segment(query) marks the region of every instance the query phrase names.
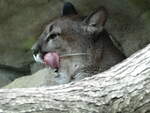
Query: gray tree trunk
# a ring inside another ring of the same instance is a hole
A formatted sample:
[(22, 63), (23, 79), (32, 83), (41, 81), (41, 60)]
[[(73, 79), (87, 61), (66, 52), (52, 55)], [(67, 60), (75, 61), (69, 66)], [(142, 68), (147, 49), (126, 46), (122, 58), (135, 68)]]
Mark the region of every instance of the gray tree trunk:
[(150, 44), (147, 47), (128, 58), (128, 59), (106, 71), (100, 74), (98, 74), (89, 78), (84, 79), (80, 81), (58, 86), (48, 87), (20, 89), (0, 89), (0, 113), (150, 113)]

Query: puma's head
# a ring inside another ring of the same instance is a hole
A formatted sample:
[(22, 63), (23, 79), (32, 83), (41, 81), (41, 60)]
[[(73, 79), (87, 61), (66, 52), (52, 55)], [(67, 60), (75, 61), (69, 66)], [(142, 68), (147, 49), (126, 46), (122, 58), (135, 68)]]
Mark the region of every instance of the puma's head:
[(93, 48), (93, 43), (99, 39), (97, 38), (101, 38), (99, 34), (102, 32), (107, 19), (107, 12), (105, 8), (104, 7), (100, 7), (100, 8), (93, 12), (83, 19), (79, 18), (78, 14), (74, 7), (71, 3), (65, 3), (62, 12), (61, 16), (59, 18), (52, 21), (48, 24), (36, 43), (34, 45), (32, 48), (34, 53), (34, 57), (37, 62), (42, 62), (48, 64), (50, 67), (55, 68), (59, 68), (60, 66), (60, 58), (66, 55), (70, 54), (80, 54), (82, 55), (90, 53)]

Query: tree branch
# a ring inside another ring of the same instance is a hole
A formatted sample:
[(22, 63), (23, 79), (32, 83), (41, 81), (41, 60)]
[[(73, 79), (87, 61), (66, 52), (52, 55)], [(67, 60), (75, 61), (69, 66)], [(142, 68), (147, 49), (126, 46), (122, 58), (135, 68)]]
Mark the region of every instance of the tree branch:
[(80, 81), (58, 86), (48, 87), (35, 88), (1, 89), (0, 92), (0, 113), (58, 113), (149, 113), (150, 111), (150, 44), (147, 47), (133, 55), (121, 63), (104, 72), (82, 80)]

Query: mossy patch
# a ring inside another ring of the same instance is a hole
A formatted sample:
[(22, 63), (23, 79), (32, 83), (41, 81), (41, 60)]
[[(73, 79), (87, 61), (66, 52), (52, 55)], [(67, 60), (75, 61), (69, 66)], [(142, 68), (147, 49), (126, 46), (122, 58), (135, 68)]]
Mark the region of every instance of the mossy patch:
[(22, 46), (22, 48), (27, 50), (32, 48), (33, 44), (36, 42), (35, 38), (31, 38), (29, 39), (28, 37), (27, 41), (26, 39)]
[(145, 12), (142, 16), (143, 19), (145, 23), (145, 25), (150, 31), (150, 10), (149, 10)]
[(150, 1), (148, 0), (129, 0), (129, 2), (130, 2), (140, 9), (141, 10), (145, 11), (150, 9)]

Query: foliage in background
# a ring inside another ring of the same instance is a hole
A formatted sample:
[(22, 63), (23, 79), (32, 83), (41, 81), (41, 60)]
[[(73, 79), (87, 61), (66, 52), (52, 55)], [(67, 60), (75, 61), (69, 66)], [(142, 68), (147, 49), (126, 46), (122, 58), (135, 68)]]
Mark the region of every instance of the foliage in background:
[(129, 1), (141, 10), (145, 11), (150, 10), (150, 1), (148, 0), (129, 0)]
[(144, 19), (145, 23), (146, 26), (150, 29), (149, 25), (150, 27), (150, 0), (129, 0), (129, 2), (130, 2), (140, 10), (141, 10), (142, 14), (141, 17), (142, 15), (142, 19)]
[(32, 46), (36, 41), (36, 38), (29, 38), (24, 42), (22, 47), (24, 47), (21, 49), (30, 50)]

